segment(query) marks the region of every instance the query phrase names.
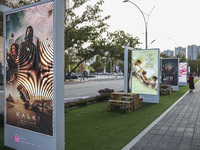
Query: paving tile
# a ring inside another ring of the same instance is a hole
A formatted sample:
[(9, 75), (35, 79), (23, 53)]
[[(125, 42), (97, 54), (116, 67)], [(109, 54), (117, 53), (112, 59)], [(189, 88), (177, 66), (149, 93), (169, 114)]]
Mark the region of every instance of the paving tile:
[(147, 145), (147, 146), (151, 147), (155, 147), (154, 148), (158, 145), (159, 141), (151, 140)]
[(155, 134), (159, 131), (158, 130), (152, 129), (148, 132), (151, 134)]
[(178, 149), (180, 144), (178, 143), (171, 142), (169, 143), (168, 144), (168, 150), (177, 150)]
[(185, 144), (181, 144), (178, 149), (179, 150), (190, 150), (190, 145)]
[(165, 125), (161, 127), (160, 130), (168, 130), (169, 128), (169, 126), (165, 126)]
[(180, 127), (178, 127), (176, 131), (180, 132), (184, 132), (186, 128)]
[(157, 146), (156, 147), (156, 148), (163, 149), (167, 149), (168, 147), (169, 142), (159, 142)]
[(200, 130), (196, 130), (195, 128), (194, 134), (196, 134), (200, 135)]
[(178, 127), (179, 125), (179, 123), (174, 123), (170, 126), (173, 127)]
[(195, 138), (199, 138), (200, 140), (200, 134), (198, 133), (194, 133), (193, 137)]
[(167, 142), (171, 141), (172, 137), (173, 136), (165, 135), (161, 138), (160, 142), (161, 141), (163, 142)]
[(143, 137), (142, 138), (141, 140), (148, 140), (152, 139), (154, 135), (153, 135), (149, 133), (147, 134)]
[(182, 138), (177, 136), (173, 136), (170, 142), (173, 143), (180, 143), (180, 142)]
[(192, 141), (192, 145), (195, 145), (200, 146), (200, 138), (193, 138)]
[(174, 135), (175, 131), (176, 130), (172, 131), (168, 130), (165, 134), (165, 135), (172, 136)]
[(147, 146), (142, 149), (143, 150), (154, 150), (156, 148), (154, 147)]
[(150, 140), (153, 141), (151, 140), (155, 141), (159, 141), (162, 137), (162, 135), (156, 135)]
[(178, 127), (186, 128), (188, 126), (186, 125), (188, 124), (180, 123)]
[(195, 145), (191, 145), (190, 150), (200, 150), (200, 146)]
[(188, 124), (187, 127), (190, 128), (195, 128), (195, 124)]
[(145, 147), (140, 145), (135, 145), (129, 150), (141, 150)]
[(189, 146), (192, 142), (192, 138), (184, 137), (181, 139), (181, 144), (189, 144)]
[(165, 134), (167, 130), (160, 130), (155, 134), (160, 135), (164, 135)]
[(144, 140), (140, 139), (136, 144), (136, 145), (145, 146), (148, 144), (149, 140)]

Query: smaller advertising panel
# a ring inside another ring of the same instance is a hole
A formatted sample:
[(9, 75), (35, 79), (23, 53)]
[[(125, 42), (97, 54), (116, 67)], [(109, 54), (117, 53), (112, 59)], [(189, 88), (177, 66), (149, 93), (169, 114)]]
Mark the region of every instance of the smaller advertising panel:
[(166, 58), (168, 59), (162, 59), (162, 65), (161, 69), (162, 67), (161, 74), (161, 82), (164, 84), (169, 84), (171, 85), (178, 86), (178, 67), (179, 61), (178, 63), (178, 58), (170, 59)]
[(158, 77), (159, 59), (159, 53), (157, 49), (152, 49), (154, 50), (136, 50), (132, 51), (132, 89), (131, 87), (132, 93), (146, 94), (155, 95), (159, 94), (158, 93)]
[(186, 62), (183, 62), (179, 63), (179, 83), (187, 83), (187, 63)]

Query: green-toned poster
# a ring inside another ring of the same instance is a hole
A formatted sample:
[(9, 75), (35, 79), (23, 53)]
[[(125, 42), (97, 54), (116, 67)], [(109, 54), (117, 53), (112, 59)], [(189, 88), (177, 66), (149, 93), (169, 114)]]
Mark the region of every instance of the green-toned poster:
[(159, 53), (157, 49), (155, 49), (150, 50), (136, 50), (132, 51), (132, 87), (131, 89), (132, 93), (147, 94), (157, 95), (158, 93), (158, 73), (159, 57), (158, 55)]

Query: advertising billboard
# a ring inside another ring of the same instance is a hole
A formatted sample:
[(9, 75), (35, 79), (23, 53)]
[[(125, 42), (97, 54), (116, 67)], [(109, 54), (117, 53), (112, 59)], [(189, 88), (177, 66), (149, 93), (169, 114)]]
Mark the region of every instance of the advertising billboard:
[(50, 1), (50, 2), (40, 4), (33, 7), (29, 7), (5, 14), (5, 22), (6, 26), (5, 31), (5, 37), (6, 81), (5, 89), (6, 119), (6, 123), (7, 125), (43, 134), (50, 136), (54, 135), (53, 125), (54, 107), (54, 79), (53, 81), (54, 64), (54, 3)]
[(158, 95), (159, 87), (159, 50), (157, 49), (150, 49), (146, 50), (133, 50), (132, 53), (132, 87), (131, 89), (132, 93), (146, 94), (153, 95)]
[(179, 83), (181, 84), (185, 83), (187, 86), (187, 63), (186, 62), (183, 62), (179, 63)]
[(179, 79), (178, 76), (178, 72), (179, 74), (178, 69), (179, 65), (178, 58), (164, 58), (166, 59), (161, 59), (161, 82), (164, 84), (169, 84), (174, 86), (178, 86)]

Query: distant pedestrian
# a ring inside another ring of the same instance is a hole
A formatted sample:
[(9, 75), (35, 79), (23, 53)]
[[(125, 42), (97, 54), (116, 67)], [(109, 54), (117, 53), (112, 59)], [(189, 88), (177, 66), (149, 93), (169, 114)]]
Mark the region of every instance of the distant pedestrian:
[(194, 84), (194, 78), (191, 73), (189, 79), (189, 84), (190, 92), (193, 92), (193, 89), (195, 89)]

